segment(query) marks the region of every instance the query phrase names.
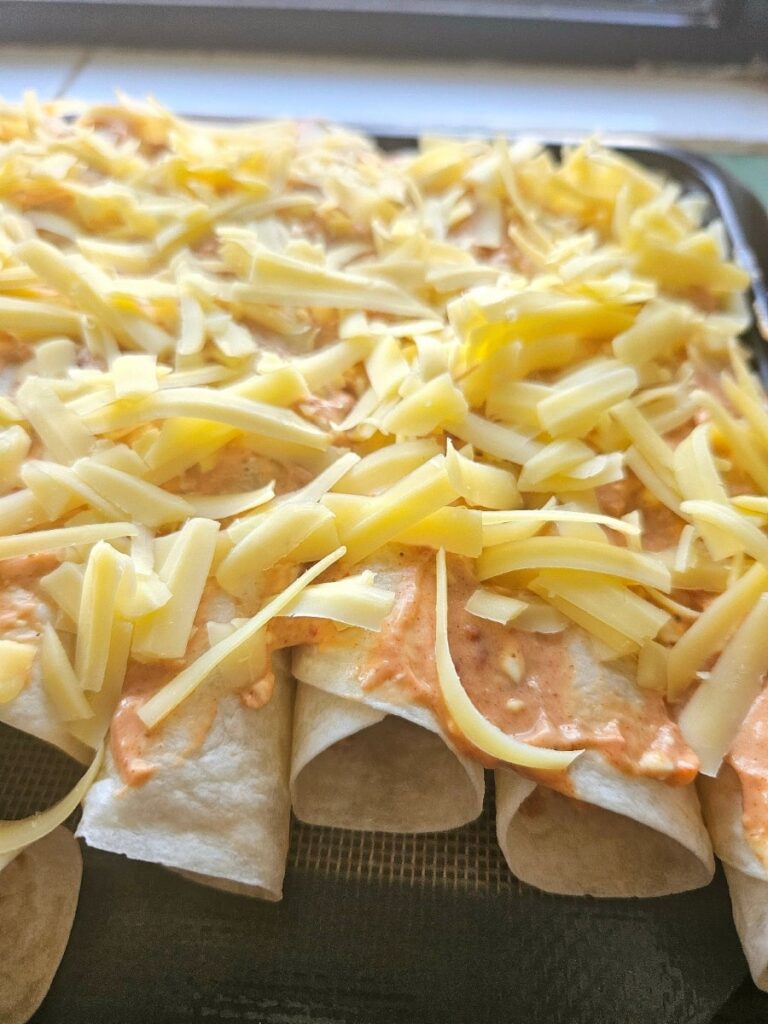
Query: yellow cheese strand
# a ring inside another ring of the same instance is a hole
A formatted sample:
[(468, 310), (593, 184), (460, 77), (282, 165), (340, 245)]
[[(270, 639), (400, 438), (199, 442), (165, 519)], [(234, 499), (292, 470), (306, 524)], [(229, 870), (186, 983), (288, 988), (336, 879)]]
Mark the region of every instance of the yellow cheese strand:
[(478, 575), (481, 581), (517, 570), (550, 568), (579, 570), (613, 576), (656, 588), (667, 593), (671, 588), (670, 573), (662, 563), (650, 556), (623, 549), (607, 543), (561, 537), (534, 537), (527, 540), (502, 544), (486, 549), (478, 561)]
[(707, 662), (711, 655), (719, 650), (729, 635), (768, 588), (768, 570), (759, 564), (755, 564), (734, 585), (714, 599), (671, 649), (668, 661), (668, 695), (670, 700), (676, 700), (691, 683), (697, 670)]
[(346, 561), (351, 564), (361, 561), (405, 530), (412, 527), (456, 498), (458, 494), (448, 478), (444, 456), (437, 456), (405, 477), (402, 481), (371, 501), (371, 511), (360, 520), (348, 531), (342, 531), (342, 541), (347, 548)]
[(136, 527), (129, 523), (106, 523), (64, 527), (39, 531), (32, 533), (0, 537), (0, 560), (56, 550), (71, 546), (76, 546), (127, 537), (135, 536), (138, 532)]
[(7, 639), (0, 639), (0, 704), (11, 702), (19, 695), (29, 681), (32, 664), (36, 654), (35, 646)]
[(14, 852), (46, 836), (69, 817), (83, 799), (97, 776), (103, 757), (103, 748), (100, 747), (88, 769), (71, 791), (57, 803), (45, 811), (20, 820), (0, 821), (0, 856)]

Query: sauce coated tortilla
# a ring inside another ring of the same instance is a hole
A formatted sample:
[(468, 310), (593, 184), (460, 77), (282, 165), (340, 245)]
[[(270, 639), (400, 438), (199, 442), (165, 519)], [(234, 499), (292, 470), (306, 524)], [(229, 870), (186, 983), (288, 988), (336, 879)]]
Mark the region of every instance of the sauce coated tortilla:
[[(583, 675), (574, 661), (575, 628), (549, 635), (527, 632), (483, 619), (466, 611), (465, 605), (477, 585), (469, 561), (455, 556), (449, 559), (449, 638), (452, 657), (465, 689), (481, 712), (504, 731), (527, 743), (567, 750), (587, 748), (598, 751), (620, 771), (685, 786), (695, 778), (699, 764), (685, 741), (660, 694), (639, 689), (629, 675), (601, 673), (598, 682)], [(392, 552), (398, 595), (395, 608), (372, 643), (360, 673), (362, 688), (370, 693), (385, 685), (388, 692), (397, 690), (405, 700), (423, 704), (435, 714), (454, 743), (471, 755), (478, 756), (452, 725), (441, 700), (434, 661), (435, 607), (434, 555), (401, 548)], [(566, 782), (549, 774), (548, 784), (567, 788)]]

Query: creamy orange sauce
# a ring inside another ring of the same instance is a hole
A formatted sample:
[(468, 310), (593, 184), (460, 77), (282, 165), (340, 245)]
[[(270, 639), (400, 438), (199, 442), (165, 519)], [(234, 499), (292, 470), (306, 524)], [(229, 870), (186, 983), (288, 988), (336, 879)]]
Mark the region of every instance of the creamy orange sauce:
[(268, 646), (271, 652), (288, 647), (307, 644), (320, 645), (336, 636), (337, 628), (331, 620), (307, 617), (273, 619), (268, 628)]
[(765, 687), (753, 703), (743, 723), (727, 759), (737, 773), (741, 788), (743, 805), (742, 820), (746, 836), (755, 853), (768, 869), (768, 687)]
[(5, 634), (14, 631), (32, 627), (36, 624), (37, 617), (38, 603), (31, 592), (22, 587), (11, 585), (3, 587), (0, 591), (0, 633)]
[(642, 533), (643, 549), (653, 552), (664, 550), (675, 546), (678, 542), (684, 523), (676, 514), (656, 500), (631, 471), (626, 471), (626, 478), (595, 489), (602, 514), (620, 518), (632, 511), (639, 511), (642, 518)]
[[(606, 676), (597, 684), (583, 678), (572, 663), (571, 633), (548, 635), (523, 632), (470, 615), (463, 607), (477, 585), (468, 560), (453, 557), (449, 563), (449, 638), (452, 656), (465, 689), (478, 709), (501, 729), (528, 743), (560, 749), (590, 748), (600, 751), (621, 771), (682, 784), (692, 781), (698, 769), (697, 758), (684, 742), (661, 697), (632, 685), (624, 686)], [(467, 746), (450, 722), (441, 701), (434, 660), (435, 604), (434, 554), (404, 551), (399, 552), (403, 575), (395, 606), (361, 672), (361, 682), (367, 690), (394, 683), (406, 699), (426, 705), (436, 713), (459, 746)], [(467, 752), (483, 760), (473, 748)]]
[(190, 493), (218, 495), (261, 488), (274, 480), (276, 493), (280, 494), (296, 490), (313, 478), (310, 472), (297, 465), (280, 463), (236, 442), (232, 442), (217, 452), (214, 466), (198, 464), (167, 485), (167, 489), (180, 494)]
[(0, 635), (23, 642), (33, 642), (39, 637), (41, 628), (41, 617), (44, 613), (44, 603), (39, 586), (39, 579), (55, 568), (59, 563), (57, 558), (49, 553), (44, 553), (0, 561)]
[(149, 781), (157, 768), (146, 756), (148, 733), (146, 727), (137, 714), (141, 706), (171, 678), (167, 664), (145, 665), (134, 662), (128, 668), (121, 697), (113, 716), (110, 729), (110, 747), (114, 761), (122, 779), (128, 785), (137, 786)]
[[(128, 785), (141, 785), (151, 778), (156, 769), (148, 755), (150, 734), (137, 712), (153, 695), (208, 648), (206, 624), (210, 621), (228, 622), (240, 614), (233, 601), (216, 586), (215, 581), (209, 581), (202, 596), (185, 657), (149, 664), (134, 660), (129, 661), (121, 696), (110, 726), (110, 742), (114, 761), (123, 781)], [(185, 752), (187, 757), (201, 747), (215, 719), (216, 701), (212, 700), (207, 704), (201, 703), (197, 719), (191, 722), (189, 742)]]

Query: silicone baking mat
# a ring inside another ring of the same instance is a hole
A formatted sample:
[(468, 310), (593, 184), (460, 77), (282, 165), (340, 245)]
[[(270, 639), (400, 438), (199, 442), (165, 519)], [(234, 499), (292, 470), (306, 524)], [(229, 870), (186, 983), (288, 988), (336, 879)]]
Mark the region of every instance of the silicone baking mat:
[[(294, 822), (284, 900), (272, 905), (200, 887), (162, 868), (85, 848), (82, 893), (71, 941), (49, 995), (33, 1019), (36, 1024), (149, 1024), (153, 1022), (246, 1021), (264, 1024), (560, 1024), (763, 1024), (768, 1020), (768, 998), (752, 987), (731, 920), (727, 890), (721, 871), (705, 890), (652, 900), (602, 900), (549, 896), (519, 883), (509, 874), (496, 842), (491, 776), (484, 812), (476, 822), (453, 832), (412, 836), (325, 829)], [(759, 203), (703, 159), (676, 151), (630, 147), (637, 159), (706, 194), (726, 224), (739, 260), (753, 270), (755, 301), (762, 319), (767, 310), (760, 268), (768, 267), (768, 225)], [(64, 755), (0, 725), (0, 817), (21, 817), (50, 804), (71, 786), (81, 770)], [(759, 368), (765, 369), (757, 328), (750, 338)], [(412, 144), (412, 139), (382, 139), (388, 148)]]

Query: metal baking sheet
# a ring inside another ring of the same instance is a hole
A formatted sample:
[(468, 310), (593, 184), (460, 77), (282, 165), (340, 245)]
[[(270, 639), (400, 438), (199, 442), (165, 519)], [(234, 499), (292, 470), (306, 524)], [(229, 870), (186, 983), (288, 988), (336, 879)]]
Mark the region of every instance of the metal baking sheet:
[[(517, 882), (508, 872), (496, 842), (492, 785), (479, 821), (452, 832), (416, 836), (323, 829), (294, 822), (283, 902), (268, 904), (203, 888), (160, 867), (85, 848), (81, 899), (69, 947), (49, 995), (33, 1019), (34, 1024), (129, 1024), (243, 1021), (270, 1024), (586, 1024), (763, 1024), (768, 1018), (768, 998), (752, 987), (731, 919), (727, 890), (721, 870), (706, 890), (649, 900), (603, 900), (550, 896)], [(768, 221), (758, 201), (703, 157), (632, 142), (620, 146), (646, 165), (708, 195), (713, 213), (723, 218), (738, 259), (751, 270), (758, 324), (747, 338), (765, 381), (768, 364), (763, 349), (768, 310), (764, 279), (768, 266)], [(0, 817), (20, 817), (50, 804), (72, 784), (79, 771), (64, 755), (0, 725)], [(386, 148), (413, 145), (412, 138), (380, 138)]]

